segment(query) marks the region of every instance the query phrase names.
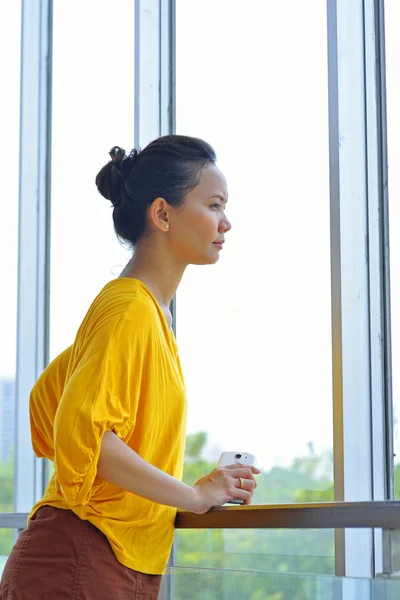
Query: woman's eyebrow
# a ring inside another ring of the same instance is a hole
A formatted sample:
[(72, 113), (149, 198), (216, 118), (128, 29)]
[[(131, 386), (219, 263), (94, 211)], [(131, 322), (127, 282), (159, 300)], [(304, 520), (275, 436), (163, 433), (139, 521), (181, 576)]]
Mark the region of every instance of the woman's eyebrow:
[(215, 194), (211, 196), (210, 199), (213, 198), (217, 198), (224, 202), (225, 204), (229, 201), (223, 196), (218, 194)]

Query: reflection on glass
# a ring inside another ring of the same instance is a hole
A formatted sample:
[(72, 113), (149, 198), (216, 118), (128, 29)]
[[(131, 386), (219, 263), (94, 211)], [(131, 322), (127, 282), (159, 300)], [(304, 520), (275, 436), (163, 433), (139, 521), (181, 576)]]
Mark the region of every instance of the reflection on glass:
[(79, 325), (95, 296), (108, 281), (118, 275), (130, 254), (118, 242), (113, 231), (110, 205), (97, 192), (94, 181), (98, 171), (109, 159), (108, 151), (116, 144), (130, 150), (133, 145), (134, 99), (134, 2), (130, 0), (93, 0), (84, 2), (55, 0), (54, 4), (52, 160), (51, 259), (50, 359), (54, 357), (72, 343)]
[(400, 24), (400, 5), (397, 0), (385, 0), (386, 58), (387, 114), (388, 136), (388, 165), (389, 179), (388, 183), (389, 197), (390, 251), (391, 273), (391, 298), (392, 354), (392, 371), (394, 426), (395, 478), (395, 498), (400, 500), (400, 379), (399, 375), (400, 355), (400, 316), (397, 308), (400, 302), (400, 279), (399, 275), (400, 261), (400, 209), (399, 205), (400, 193), (400, 179), (398, 166), (400, 158), (400, 121), (398, 110), (400, 99), (400, 80), (398, 72), (398, 59), (400, 48), (398, 37), (398, 28)]
[[(189, 269), (177, 294), (177, 335), (187, 384), (189, 401), (188, 446), (184, 479), (190, 482), (214, 467), (222, 450), (248, 451), (256, 454), (262, 471), (254, 499), (256, 503), (333, 500), (329, 189), (326, 9), (325, 3), (287, 1), (273, 4), (258, 0), (248, 6), (233, 0), (177, 0), (177, 133), (201, 136), (215, 147), (230, 190), (227, 212), (232, 224), (218, 266)], [(333, 573), (333, 533), (316, 531), (292, 537), (283, 532), (254, 532), (250, 538), (237, 532), (213, 533), (213, 555), (207, 554), (199, 532), (178, 533), (178, 564), (216, 566), (219, 559), (228, 568), (238, 568), (240, 555), (269, 554), (268, 563), (275, 569)], [(204, 44), (204, 32), (213, 43)], [(248, 568), (252, 559), (244, 559)]]

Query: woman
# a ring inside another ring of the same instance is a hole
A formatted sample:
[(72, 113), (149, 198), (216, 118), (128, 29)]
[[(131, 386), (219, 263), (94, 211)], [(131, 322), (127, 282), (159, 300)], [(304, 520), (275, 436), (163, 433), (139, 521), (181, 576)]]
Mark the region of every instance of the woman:
[(42, 499), (31, 511), (28, 528), (20, 535), (4, 570), (0, 591), (0, 600), (125, 599), (156, 599), (173, 540), (176, 509), (203, 513), (232, 499), (241, 499), (246, 505), (251, 502), (258, 470), (235, 465), (215, 470), (191, 487), (181, 482), (185, 437), (186, 403), (185, 390), (169, 306), (187, 266), (216, 263), (231, 225), (225, 214), (227, 191), (225, 179), (215, 164), (216, 157), (212, 148), (202, 140), (181, 136), (167, 136), (150, 143), (141, 153), (134, 150), (127, 156), (119, 146), (110, 150), (111, 160), (97, 175), (96, 184), (101, 194), (113, 204), (113, 218), (116, 235), (134, 248), (134, 254), (119, 278), (106, 284), (90, 307), (77, 333), (74, 343), (49, 365), (33, 388), (30, 400), (31, 432), (35, 454), (54, 461), (54, 474)]

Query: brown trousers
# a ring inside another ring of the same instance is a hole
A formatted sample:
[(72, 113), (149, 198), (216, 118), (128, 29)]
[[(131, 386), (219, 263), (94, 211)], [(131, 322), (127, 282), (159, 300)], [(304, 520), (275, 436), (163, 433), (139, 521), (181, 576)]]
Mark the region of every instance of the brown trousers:
[(82, 520), (71, 511), (45, 506), (39, 509), (27, 528), (19, 536), (6, 564), (0, 584), (0, 600), (157, 600), (161, 582), (161, 575), (149, 575), (132, 570), (121, 564), (116, 558), (106, 537), (90, 523)]

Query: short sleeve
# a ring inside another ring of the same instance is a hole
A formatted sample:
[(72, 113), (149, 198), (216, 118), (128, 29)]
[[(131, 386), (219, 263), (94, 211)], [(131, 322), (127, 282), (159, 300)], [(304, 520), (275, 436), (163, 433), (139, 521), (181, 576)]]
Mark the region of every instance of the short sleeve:
[(92, 496), (104, 486), (105, 482), (96, 477), (102, 437), (106, 430), (111, 430), (122, 439), (133, 431), (141, 394), (144, 364), (150, 347), (149, 340), (151, 333), (151, 315), (148, 310), (140, 310), (134, 319), (123, 316), (110, 329), (110, 324), (99, 325), (81, 345), (76, 361), (62, 395), (56, 416), (54, 429), (55, 463), (55, 473), (63, 497), (70, 506), (87, 504)]
[(35, 454), (39, 457), (44, 457), (54, 461), (54, 422), (60, 399), (62, 395), (65, 383), (68, 366), (71, 355), (72, 346), (70, 346), (54, 359), (46, 368), (38, 379), (31, 392), (29, 405), (30, 413), (30, 421), (32, 444)]

